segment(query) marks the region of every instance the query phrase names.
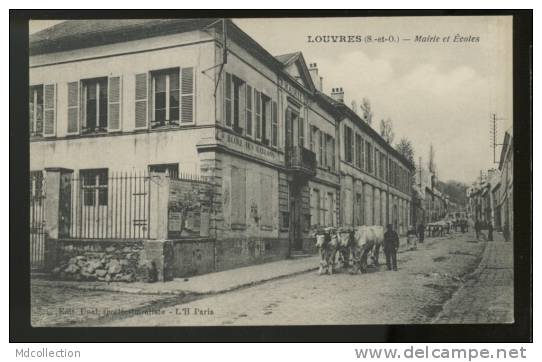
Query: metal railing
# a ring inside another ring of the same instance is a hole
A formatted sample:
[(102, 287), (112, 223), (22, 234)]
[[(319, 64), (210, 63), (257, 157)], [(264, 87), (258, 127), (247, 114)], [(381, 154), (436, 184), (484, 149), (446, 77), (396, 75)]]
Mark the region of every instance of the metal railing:
[(45, 180), (41, 173), (35, 173), (30, 175), (30, 262), (32, 270), (39, 270), (44, 267), (45, 253), (45, 239), (46, 235), (44, 214), (45, 206)]
[(316, 157), (315, 153), (303, 147), (299, 146), (287, 148), (286, 157), (286, 166), (292, 170), (299, 171), (305, 173), (309, 175), (315, 175), (317, 166)]
[(110, 175), (98, 172), (90, 172), (71, 178), (70, 197), (70, 210), (66, 213), (69, 217), (69, 235), (74, 238), (93, 239), (148, 239), (150, 234), (150, 210), (151, 178), (148, 174), (120, 173)]

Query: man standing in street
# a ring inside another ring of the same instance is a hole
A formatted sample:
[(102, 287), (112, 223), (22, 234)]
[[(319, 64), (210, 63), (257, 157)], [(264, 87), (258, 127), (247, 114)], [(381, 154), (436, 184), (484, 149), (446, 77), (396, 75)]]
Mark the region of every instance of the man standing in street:
[(418, 234), (419, 242), (422, 243), (424, 242), (424, 240), (425, 226), (422, 221), (418, 226)]
[(480, 223), (478, 219), (477, 218), (474, 224), (474, 226), (476, 237), (476, 239), (479, 240), (480, 235), (480, 231), (481, 227)]
[(493, 241), (493, 226), (491, 222), (492, 221), (489, 221), (488, 226), (488, 236), (487, 240), (489, 241)]
[(384, 241), (383, 241), (386, 260), (388, 270), (392, 270), (397, 271), (397, 262), (396, 260), (397, 256), (397, 252), (399, 245), (399, 238), (397, 233), (393, 229), (392, 223), (387, 225), (387, 230), (384, 235)]

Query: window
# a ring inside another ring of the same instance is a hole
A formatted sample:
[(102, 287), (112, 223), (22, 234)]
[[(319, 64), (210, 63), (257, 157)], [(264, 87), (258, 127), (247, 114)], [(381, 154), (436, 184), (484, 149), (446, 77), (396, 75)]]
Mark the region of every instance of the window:
[(320, 222), (320, 204), (321, 202), (320, 197), (320, 193), (318, 189), (313, 189), (313, 197), (311, 200), (311, 221), (312, 225), (322, 225)]
[(153, 98), (152, 119), (152, 127), (162, 126), (168, 124), (178, 124), (180, 112), (179, 109), (180, 90), (179, 73), (179, 68), (172, 69), (151, 72), (152, 78), (152, 94)]
[(31, 136), (42, 135), (43, 129), (43, 114), (44, 108), (43, 89), (43, 85), (38, 85), (36, 86), (31, 86), (29, 93), (29, 104), (30, 126), (29, 128)]
[(352, 145), (353, 140), (352, 129), (349, 127), (345, 125), (344, 132), (345, 130), (345, 158), (346, 162), (351, 163), (353, 162), (353, 158), (352, 151), (353, 143)]
[(304, 119), (300, 117), (298, 119), (298, 144), (300, 147), (304, 147), (305, 131), (304, 123)]
[(106, 76), (101, 78), (88, 79), (82, 81), (83, 91), (83, 125), (82, 129), (83, 133), (103, 132), (107, 131), (108, 121), (108, 79)]
[[(225, 89), (226, 87), (225, 96), (225, 105), (224, 110), (225, 114), (226, 126), (232, 127), (235, 132), (242, 134), (243, 132), (243, 127), (242, 127), (245, 116), (248, 118), (250, 112), (250, 122), (252, 122), (252, 94), (249, 96), (245, 89), (249, 89), (252, 93), (252, 88), (247, 86), (243, 80), (229, 73), (226, 73)], [(250, 124), (251, 129), (250, 134), (252, 133), (252, 124)]]
[(318, 132), (318, 134), (319, 142), (318, 140), (319, 146), (319, 153), (318, 162), (319, 166), (323, 166), (325, 161), (324, 160), (324, 151), (323, 153), (324, 141), (323, 133), (320, 129)]
[(375, 150), (375, 170), (375, 174), (378, 178), (380, 176), (379, 172), (380, 168), (380, 152), (376, 147)]
[(316, 138), (316, 133), (318, 132), (318, 128), (314, 126), (311, 125), (309, 128), (310, 129), (309, 136), (309, 147), (311, 151), (317, 153), (315, 152), (316, 148), (315, 146)]
[(87, 170), (80, 170), (80, 174), (83, 196), (83, 201), (85, 206), (106, 206), (108, 203), (108, 169), (89, 169)]
[(361, 135), (360, 135), (356, 133), (355, 138), (355, 153), (356, 167), (361, 168), (362, 168), (362, 140)]
[(368, 142), (366, 142), (366, 171), (370, 173), (373, 173), (373, 165), (374, 160), (372, 156), (372, 145)]
[(357, 209), (356, 218), (356, 225), (363, 225), (363, 203), (362, 194), (360, 193), (356, 193), (356, 211)]
[(325, 225), (331, 226), (335, 226), (335, 220), (333, 216), (334, 214), (335, 203), (334, 200), (334, 193), (329, 192), (327, 195), (327, 199), (328, 203), (326, 208), (327, 214), (326, 218), (327, 224)]
[(177, 179), (179, 178), (179, 164), (177, 163), (171, 163), (169, 164), (157, 164), (149, 165), (148, 168), (149, 173), (166, 173), (170, 178)]

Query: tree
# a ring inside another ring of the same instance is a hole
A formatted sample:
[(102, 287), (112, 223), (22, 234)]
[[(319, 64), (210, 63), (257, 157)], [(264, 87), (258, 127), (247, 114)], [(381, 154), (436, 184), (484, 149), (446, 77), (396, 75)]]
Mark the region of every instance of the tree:
[(365, 97), (362, 100), (362, 105), (360, 106), (362, 111), (362, 117), (364, 121), (370, 125), (372, 124), (373, 112), (371, 108), (371, 104), (369, 99)]
[(359, 114), (359, 110), (357, 101), (353, 100), (351, 102), (351, 109), (357, 114)]
[(436, 174), (435, 152), (432, 142), (430, 145), (428, 163), (428, 168), (430, 172)]
[(393, 126), (391, 118), (387, 118), (387, 120), (383, 120), (383, 118), (380, 122), (380, 134), (384, 139), (387, 143), (392, 144), (394, 139), (395, 134), (394, 136)]
[(404, 137), (400, 139), (399, 143), (397, 143), (395, 147), (397, 151), (407, 159), (412, 165), (415, 169), (414, 154), (414, 149), (411, 141), (405, 137)]

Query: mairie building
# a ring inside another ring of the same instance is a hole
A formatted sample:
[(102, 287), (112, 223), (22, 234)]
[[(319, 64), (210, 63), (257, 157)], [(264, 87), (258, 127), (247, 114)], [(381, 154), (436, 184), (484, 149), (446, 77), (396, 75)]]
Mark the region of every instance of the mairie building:
[(280, 258), (313, 250), (312, 232), (320, 226), (381, 225), (392, 223), (403, 233), (409, 223), (410, 181), (411, 165), (348, 107), (337, 94), (325, 96), (316, 63), (307, 63), (301, 52), (273, 56), (230, 20), (213, 19), (81, 20), (64, 22), (30, 36), (29, 100), (30, 134), (30, 168), (33, 175), (52, 168), (64, 168), (83, 180), (90, 179), (97, 190), (95, 204), (107, 202), (108, 179), (115, 174), (165, 172), (174, 179), (183, 174), (197, 174), (212, 185), (213, 208), (208, 235), (219, 242), (223, 260), (232, 260), (225, 268)]

